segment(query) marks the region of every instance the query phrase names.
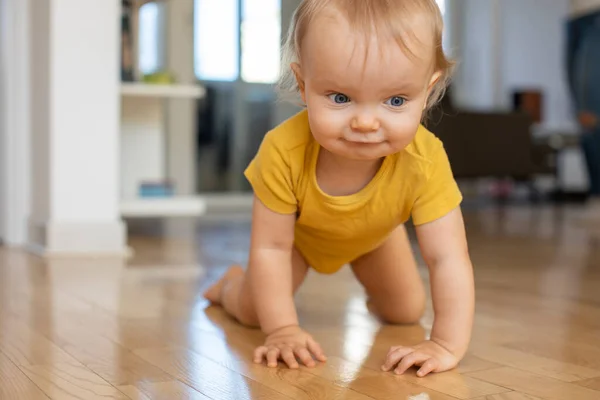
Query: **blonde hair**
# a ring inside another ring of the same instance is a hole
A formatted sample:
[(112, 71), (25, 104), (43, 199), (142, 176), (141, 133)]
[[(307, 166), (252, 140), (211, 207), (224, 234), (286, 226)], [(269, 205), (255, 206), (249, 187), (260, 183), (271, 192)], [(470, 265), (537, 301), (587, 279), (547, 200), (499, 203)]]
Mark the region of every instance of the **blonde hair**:
[(427, 100), (426, 110), (429, 111), (443, 96), (450, 79), (454, 65), (453, 61), (447, 58), (442, 48), (442, 37), (444, 26), (442, 14), (435, 0), (303, 0), (294, 13), (282, 52), (282, 58), (280, 79), (278, 85), (281, 99), (299, 101), (299, 87), (290, 65), (295, 62), (300, 62), (301, 47), (303, 39), (312, 20), (328, 6), (332, 5), (344, 14), (352, 28), (362, 33), (367, 37), (374, 33), (378, 36), (382, 31), (395, 39), (399, 46), (409, 55), (413, 55), (407, 43), (409, 39), (415, 39), (415, 35), (410, 32), (410, 24), (415, 20), (406, 16), (423, 15), (430, 21), (434, 39), (434, 71), (439, 72), (440, 76), (434, 85)]

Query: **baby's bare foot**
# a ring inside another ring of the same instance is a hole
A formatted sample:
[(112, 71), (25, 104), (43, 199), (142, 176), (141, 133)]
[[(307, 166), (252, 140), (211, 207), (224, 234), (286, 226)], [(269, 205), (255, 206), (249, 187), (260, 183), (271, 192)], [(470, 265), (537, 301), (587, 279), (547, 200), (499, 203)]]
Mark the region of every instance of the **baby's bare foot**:
[(230, 267), (226, 273), (214, 284), (210, 287), (204, 292), (204, 297), (211, 302), (215, 304), (221, 304), (222, 289), (225, 283), (230, 280), (244, 274), (244, 270), (240, 265), (235, 265)]

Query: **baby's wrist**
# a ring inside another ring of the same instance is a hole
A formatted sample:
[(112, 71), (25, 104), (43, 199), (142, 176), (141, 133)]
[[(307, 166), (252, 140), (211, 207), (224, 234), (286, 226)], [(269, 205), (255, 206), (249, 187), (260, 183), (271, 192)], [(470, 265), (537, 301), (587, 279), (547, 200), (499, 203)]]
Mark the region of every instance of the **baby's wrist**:
[(430, 339), (433, 342), (458, 358), (462, 358), (466, 352), (466, 347), (462, 344), (454, 343), (443, 339), (437, 336), (432, 335)]
[(281, 333), (285, 331), (291, 330), (295, 330), (300, 329), (299, 325), (296, 323), (290, 323), (292, 324), (281, 325), (271, 328), (267, 330), (263, 329), (263, 332), (268, 336)]

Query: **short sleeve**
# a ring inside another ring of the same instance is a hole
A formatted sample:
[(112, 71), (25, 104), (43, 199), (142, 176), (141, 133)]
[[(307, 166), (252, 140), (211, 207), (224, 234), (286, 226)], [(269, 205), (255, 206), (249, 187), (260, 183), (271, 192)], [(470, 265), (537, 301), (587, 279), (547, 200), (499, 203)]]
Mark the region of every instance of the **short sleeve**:
[(412, 213), (412, 218), (414, 225), (421, 225), (433, 221), (442, 217), (460, 205), (463, 199), (462, 194), (454, 178), (447, 154), (441, 143), (440, 146), (436, 151), (431, 163), (427, 176), (427, 181), (421, 186), (421, 190), (414, 203)]
[(252, 187), (255, 194), (266, 207), (275, 212), (281, 214), (292, 214), (296, 212), (297, 208), (297, 202), (293, 186), (293, 181), (290, 163), (290, 155), (281, 145), (277, 145), (272, 132), (270, 132), (265, 137), (256, 156), (250, 163), (244, 173)]

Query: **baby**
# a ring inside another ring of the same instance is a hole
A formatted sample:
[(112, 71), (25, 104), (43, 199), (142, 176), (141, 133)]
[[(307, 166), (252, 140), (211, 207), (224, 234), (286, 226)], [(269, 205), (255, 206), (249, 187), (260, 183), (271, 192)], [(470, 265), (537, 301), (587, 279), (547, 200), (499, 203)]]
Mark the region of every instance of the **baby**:
[(442, 44), (443, 21), (436, 0), (303, 0), (294, 16), (285, 49), (282, 89), (299, 96), (306, 108), (266, 134), (258, 153), (244, 173), (255, 191), (248, 270), (234, 265), (204, 296), (222, 307), (242, 324), (260, 327), (266, 336), (265, 344), (255, 350), (253, 361), (275, 367), (280, 359), (291, 368), (298, 368), (300, 363), (310, 367), (326, 358), (319, 344), (299, 324), (293, 296), (310, 268), (322, 274), (333, 274), (348, 263), (367, 293), (369, 310), (388, 324), (413, 324), (419, 321), (425, 309), (425, 291), (416, 266), (404, 225), (410, 217), (415, 227), (421, 251), (429, 269), (435, 318), (430, 338), (414, 347), (392, 346), (381, 368), (401, 374), (414, 365), (419, 367), (418, 376), (453, 369), (464, 356), (470, 340), (474, 308), (474, 282), (460, 206), (462, 199), (442, 143), (421, 124), (426, 112), (440, 99), (449, 77), (452, 64), (444, 55)]

